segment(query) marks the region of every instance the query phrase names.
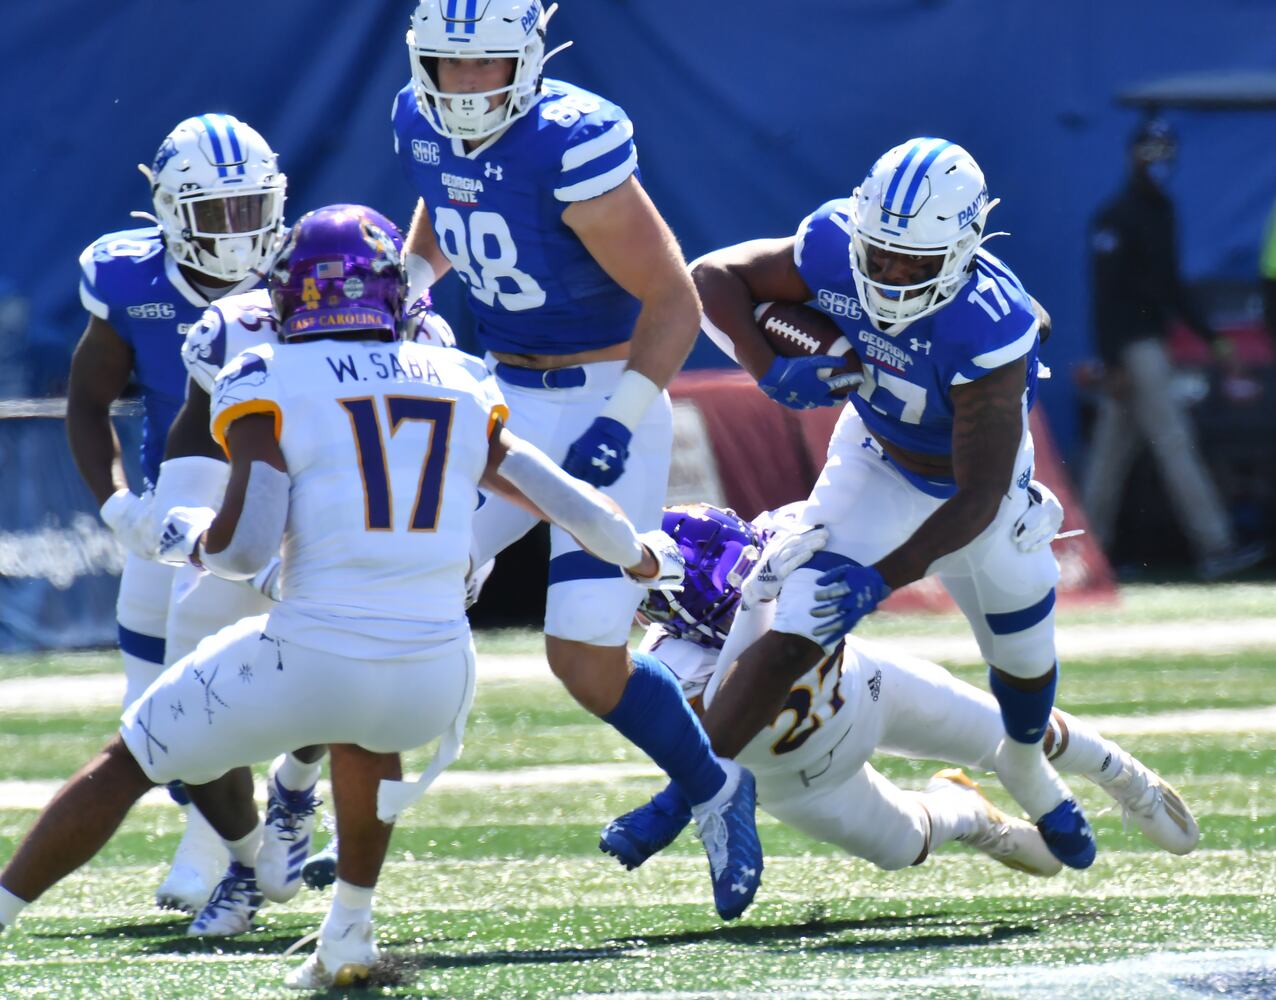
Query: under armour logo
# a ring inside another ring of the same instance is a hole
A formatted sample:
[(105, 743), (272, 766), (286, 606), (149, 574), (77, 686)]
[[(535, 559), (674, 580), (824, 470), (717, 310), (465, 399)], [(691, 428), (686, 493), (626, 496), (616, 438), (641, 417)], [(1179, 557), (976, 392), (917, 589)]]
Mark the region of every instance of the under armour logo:
[(604, 472), (610, 470), (610, 465), (608, 459), (615, 459), (619, 456), (617, 451), (605, 445), (600, 444), (599, 449), (600, 455), (591, 459), (591, 464)]
[(913, 351), (924, 351), (928, 356), (930, 352), (931, 344), (930, 340), (922, 341), (915, 337), (910, 339), (910, 346)]
[(731, 891), (746, 895), (750, 890), (751, 886), (751, 882), (757, 878), (757, 873), (756, 868), (741, 866), (737, 877), (740, 881), (733, 882), (731, 885)]
[(499, 182), (503, 179), (503, 166), (485, 161), (484, 168), (484, 176), (488, 178), (493, 178)]

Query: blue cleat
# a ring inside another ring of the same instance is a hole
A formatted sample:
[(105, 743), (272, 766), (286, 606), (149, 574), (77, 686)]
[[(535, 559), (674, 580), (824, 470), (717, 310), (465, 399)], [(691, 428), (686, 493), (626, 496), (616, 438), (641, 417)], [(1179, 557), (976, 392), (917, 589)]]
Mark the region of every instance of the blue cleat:
[(1036, 826), (1051, 853), (1064, 864), (1075, 869), (1084, 869), (1092, 864), (1096, 856), (1096, 844), (1092, 829), (1075, 799), (1066, 799), (1039, 819)]
[(335, 833), (322, 850), (310, 856), (301, 867), (301, 878), (305, 885), (312, 889), (322, 889), (334, 883), (336, 879), (338, 843)]
[(722, 791), (709, 802), (691, 809), (709, 860), (715, 906), (722, 920), (732, 920), (742, 915), (752, 901), (760, 885), (763, 863), (762, 851), (755, 824), (756, 790), (753, 774), (731, 761), (722, 761), (727, 773), (727, 782)]
[(229, 937), (245, 933), (251, 929), (253, 917), (264, 902), (264, 898), (256, 883), (254, 869), (232, 860), (225, 874), (200, 912), (187, 930), (187, 935), (193, 937)]
[(691, 810), (684, 797), (671, 783), (647, 803), (612, 821), (604, 828), (600, 836), (599, 848), (603, 853), (615, 856), (627, 870), (637, 869), (649, 858), (672, 843), (691, 820)]

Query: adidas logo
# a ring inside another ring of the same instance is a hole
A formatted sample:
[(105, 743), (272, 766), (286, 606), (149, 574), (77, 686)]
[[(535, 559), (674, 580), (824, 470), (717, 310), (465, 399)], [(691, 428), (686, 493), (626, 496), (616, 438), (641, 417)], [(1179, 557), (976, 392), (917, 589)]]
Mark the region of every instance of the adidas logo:
[(881, 687), (882, 673), (879, 668), (867, 682), (871, 698), (875, 703), (879, 700)]

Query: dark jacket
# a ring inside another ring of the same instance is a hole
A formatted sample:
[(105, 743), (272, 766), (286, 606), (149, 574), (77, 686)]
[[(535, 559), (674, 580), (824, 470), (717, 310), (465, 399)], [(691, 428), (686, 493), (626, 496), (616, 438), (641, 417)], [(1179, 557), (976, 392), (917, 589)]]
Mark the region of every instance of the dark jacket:
[(1174, 207), (1169, 198), (1149, 180), (1136, 173), (1117, 197), (1100, 209), (1093, 222), (1091, 236), (1092, 284), (1096, 346), (1100, 356), (1107, 364), (1119, 364), (1125, 346), (1140, 339), (1167, 337), (1176, 317), (1200, 334), (1212, 339), (1214, 335), (1183, 283), (1178, 270)]

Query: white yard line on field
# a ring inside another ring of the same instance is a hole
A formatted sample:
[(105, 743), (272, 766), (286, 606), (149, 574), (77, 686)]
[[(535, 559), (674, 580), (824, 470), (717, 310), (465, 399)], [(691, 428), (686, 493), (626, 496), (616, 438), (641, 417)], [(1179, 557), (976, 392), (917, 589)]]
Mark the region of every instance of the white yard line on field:
[[(1216, 654), (1249, 649), (1276, 648), (1276, 619), (1242, 619), (1205, 622), (1177, 622), (1136, 625), (1091, 625), (1060, 628), (1056, 641), (1060, 658), (1127, 657), (1159, 653), (1180, 654), (1195, 652)], [(0, 715), (42, 713), (54, 708), (58, 711), (111, 709), (120, 705), (124, 684), (122, 672), (99, 674), (10, 679), (0, 682)], [(977, 664), (982, 661), (974, 639), (968, 632), (937, 636), (892, 636), (879, 640), (895, 649), (949, 665)], [(542, 655), (536, 654), (481, 654), (478, 658), (478, 675), (482, 682), (555, 681)]]
[[(500, 770), (450, 770), (441, 775), (433, 787), (446, 790), (477, 790), (489, 788), (527, 788), (611, 783), (620, 780), (642, 778), (659, 778), (661, 773), (654, 765), (639, 763), (596, 763), (580, 765), (551, 765)], [(1188, 712), (1169, 712), (1143, 716), (1086, 717), (1101, 732), (1109, 736), (1191, 733), (1276, 733), (1276, 705), (1252, 709), (1213, 709)], [(0, 781), (0, 809), (41, 809), (63, 783), (55, 780)], [(165, 789), (155, 789), (141, 800), (142, 806), (161, 806), (172, 802)]]

